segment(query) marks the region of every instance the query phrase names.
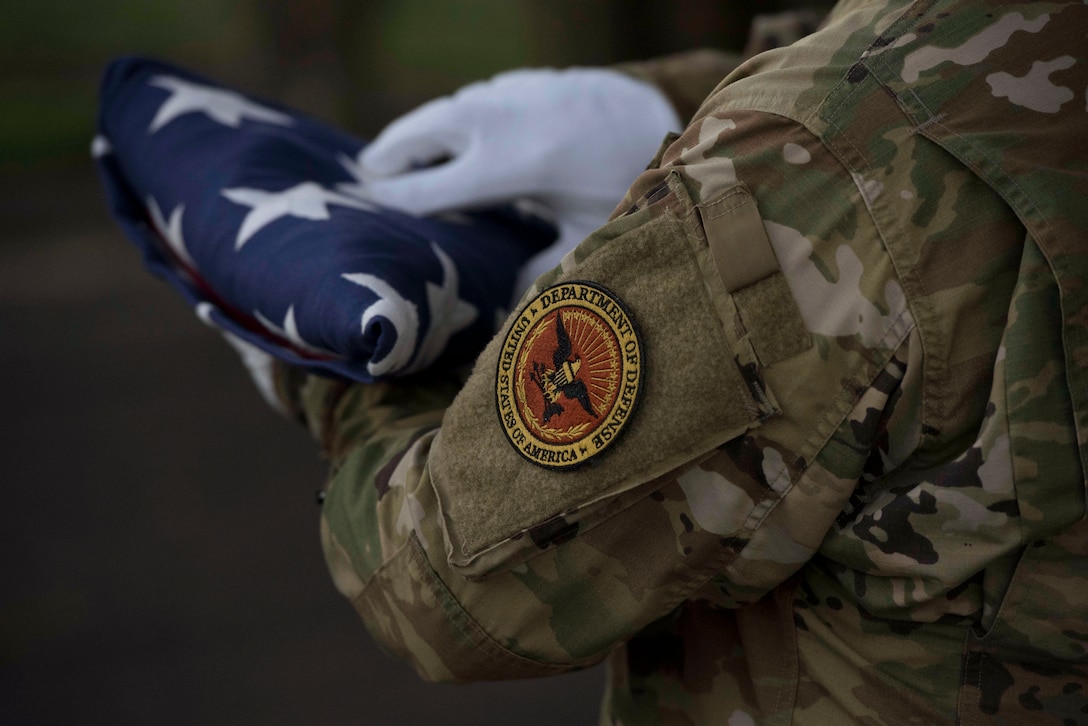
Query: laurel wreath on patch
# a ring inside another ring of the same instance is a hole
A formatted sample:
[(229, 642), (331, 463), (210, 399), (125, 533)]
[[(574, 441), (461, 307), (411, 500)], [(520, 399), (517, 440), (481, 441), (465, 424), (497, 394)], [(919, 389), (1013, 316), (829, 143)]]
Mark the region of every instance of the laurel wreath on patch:
[(578, 440), (588, 427), (594, 422), (590, 421), (568, 427), (564, 429), (552, 428), (537, 422), (535, 415), (526, 401), (525, 378), (519, 377), (516, 384), (518, 398), (523, 419), (533, 430), (538, 437), (562, 441), (571, 441)]

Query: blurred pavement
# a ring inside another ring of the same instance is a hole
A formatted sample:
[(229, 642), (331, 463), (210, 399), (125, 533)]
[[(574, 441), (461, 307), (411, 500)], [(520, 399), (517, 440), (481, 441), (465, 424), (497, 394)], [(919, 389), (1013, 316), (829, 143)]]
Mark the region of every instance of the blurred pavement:
[(0, 176), (0, 215), (5, 229), (0, 251), (0, 383), (4, 415), (0, 440), (0, 567), (0, 724), (368, 724), (594, 724), (603, 681), (601, 668), (551, 680), (465, 686), (423, 684), (407, 666), (380, 652), (328, 578), (319, 547), (315, 495), (325, 471), (306, 435), (265, 407), (227, 345), (195, 319), (173, 290), (143, 271), (136, 251), (110, 222), (89, 163), (80, 166), (46, 165)]

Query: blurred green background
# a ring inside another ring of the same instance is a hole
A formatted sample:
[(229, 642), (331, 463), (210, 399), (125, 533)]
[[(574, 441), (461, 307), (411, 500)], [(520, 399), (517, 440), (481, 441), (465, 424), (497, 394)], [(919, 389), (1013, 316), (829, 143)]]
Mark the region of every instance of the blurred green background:
[(199, 324), (175, 293), (144, 272), (138, 256), (108, 217), (90, 159), (99, 73), (113, 56), (129, 54), (156, 55), (248, 92), (289, 104), (368, 138), (400, 113), (466, 83), (515, 66), (600, 65), (703, 46), (740, 50), (752, 13), (778, 10), (791, 2), (591, 0), (0, 0), (0, 398), (5, 416), (0, 431), (0, 724), (518, 724), (593, 723), (604, 681), (602, 669), (535, 682), (454, 687), (422, 684), (407, 667), (380, 653), (328, 579), (318, 543), (314, 495), (325, 474), (306, 435), (266, 409), (235, 357), (215, 332)]
[(6, 1), (0, 7), (0, 159), (7, 166), (83, 154), (92, 132), (97, 76), (108, 59), (120, 54), (148, 54), (163, 57), (254, 93), (274, 97), (370, 136), (394, 116), (431, 97), (513, 66), (603, 64), (702, 46), (741, 48), (751, 14), (787, 7), (789, 2), (718, 2), (679, 0), (667, 3), (632, 0), (224, 0), (48, 0)]

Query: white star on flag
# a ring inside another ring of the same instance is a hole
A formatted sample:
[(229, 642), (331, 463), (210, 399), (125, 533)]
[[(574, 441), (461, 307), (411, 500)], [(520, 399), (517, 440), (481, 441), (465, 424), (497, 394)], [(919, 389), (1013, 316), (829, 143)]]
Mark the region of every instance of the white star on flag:
[(366, 186), (370, 179), (361, 162), (362, 151), (360, 151), (356, 160), (341, 152), (338, 159), (345, 170), (353, 177), (354, 181), (337, 183), (337, 189), (342, 193), (363, 199), (369, 199), (370, 196)]
[(428, 331), (420, 345), (411, 368), (412, 371), (423, 370), (436, 360), (446, 348), (449, 339), (455, 334), (471, 325), (478, 316), (477, 308), (459, 296), (459, 278), (457, 269), (452, 259), (432, 241), (430, 246), (443, 268), (443, 281), (441, 287), (428, 281), (425, 286), (430, 314), (430, 323)]
[(185, 205), (179, 205), (171, 212), (169, 220), (165, 218), (155, 199), (148, 195), (147, 206), (152, 222), (161, 237), (175, 254), (187, 265), (192, 268), (196, 266), (189, 252), (182, 233), (181, 220)]
[(255, 103), (236, 93), (183, 80), (175, 77), (159, 75), (151, 79), (150, 84), (171, 91), (171, 95), (160, 107), (148, 129), (148, 133), (154, 133), (177, 117), (189, 113), (203, 113), (218, 123), (237, 128), (243, 118), (274, 124), (289, 126), (293, 124), (292, 118), (288, 115)]
[(303, 339), (299, 332), (295, 317), (294, 306), (290, 305), (285, 315), (283, 326), (278, 326), (269, 320), (258, 311), (254, 311), (254, 316), (263, 326), (277, 335), (288, 340), (296, 347), (309, 353), (332, 358), (338, 358), (342, 357), (330, 351), (316, 346)]
[(240, 250), (245, 243), (262, 228), (281, 217), (290, 216), (318, 221), (328, 220), (330, 216), (328, 205), (333, 204), (368, 211), (380, 211), (372, 203), (327, 189), (313, 182), (304, 182), (286, 190), (274, 192), (248, 188), (223, 189), (222, 194), (232, 202), (252, 208), (243, 221), (236, 238), (235, 249)]
[(361, 321), (361, 327), (364, 331), (375, 317), (384, 317), (396, 331), (396, 339), (392, 349), (379, 361), (371, 361), (367, 368), (375, 377), (396, 369), (405, 374), (425, 369), (440, 356), (452, 336), (472, 324), (478, 316), (477, 308), (459, 296), (459, 276), (453, 260), (432, 241), (430, 247), (440, 262), (443, 272), (442, 286), (427, 281), (426, 290), (430, 323), (426, 334), (413, 354), (413, 347), (419, 330), (419, 317), (417, 307), (401, 295), (385, 281), (373, 275), (361, 273), (343, 275), (344, 279), (369, 289), (378, 295), (378, 300), (366, 309)]
[(366, 308), (361, 319), (361, 330), (365, 333), (371, 322), (377, 317), (385, 318), (397, 333), (392, 347), (380, 360), (372, 359), (367, 364), (367, 370), (371, 375), (380, 376), (389, 372), (405, 369), (411, 360), (419, 326), (419, 317), (417, 307), (404, 297), (388, 283), (377, 276), (365, 273), (343, 274), (344, 279), (371, 290), (379, 299)]

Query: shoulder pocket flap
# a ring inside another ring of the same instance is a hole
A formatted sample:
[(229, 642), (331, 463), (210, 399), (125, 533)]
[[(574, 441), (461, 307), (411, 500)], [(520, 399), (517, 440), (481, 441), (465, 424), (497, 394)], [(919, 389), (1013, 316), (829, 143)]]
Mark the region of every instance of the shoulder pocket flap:
[(738, 185), (711, 202), (698, 206), (711, 257), (727, 292), (731, 294), (742, 326), (761, 365), (769, 366), (806, 350), (811, 346), (811, 338), (790, 291), (765, 229), (754, 199), (743, 185)]
[[(507, 437), (496, 393), (505, 342), (511, 330), (526, 323), (527, 309), (510, 317), (503, 330), (482, 353), (475, 370), (446, 416), (430, 457), (430, 475), (443, 512), (450, 563), (470, 575), (481, 575), (501, 564), (508, 565), (590, 527), (615, 508), (617, 497), (699, 458), (778, 412), (777, 404), (764, 383), (735, 307), (711, 256), (701, 222), (677, 175), (669, 178), (669, 192), (656, 204), (619, 218), (592, 235), (575, 251), (576, 263), (559, 277), (557, 284), (585, 282), (608, 291), (625, 306), (639, 331), (643, 351), (642, 381), (622, 431), (601, 453), (561, 470), (536, 464)], [(553, 364), (541, 360), (538, 372)], [(608, 499), (610, 506), (592, 506)]]

